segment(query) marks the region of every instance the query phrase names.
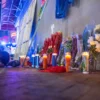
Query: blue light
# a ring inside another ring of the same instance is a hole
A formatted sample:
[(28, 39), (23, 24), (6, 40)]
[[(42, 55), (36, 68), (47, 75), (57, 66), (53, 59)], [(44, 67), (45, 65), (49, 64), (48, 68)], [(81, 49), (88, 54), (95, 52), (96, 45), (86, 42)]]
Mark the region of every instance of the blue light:
[(12, 45), (16, 45), (16, 43), (12, 43)]
[(1, 43), (2, 45), (6, 45), (6, 42), (2, 41)]
[(16, 43), (12, 43), (12, 47), (16, 47)]

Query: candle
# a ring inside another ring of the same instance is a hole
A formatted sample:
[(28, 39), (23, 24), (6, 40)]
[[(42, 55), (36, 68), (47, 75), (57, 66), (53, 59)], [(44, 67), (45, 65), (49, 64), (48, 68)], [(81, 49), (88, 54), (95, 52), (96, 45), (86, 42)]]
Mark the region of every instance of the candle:
[(47, 67), (47, 55), (45, 53), (43, 56), (43, 69), (46, 69)]
[(56, 63), (57, 57), (57, 53), (53, 53), (52, 56), (52, 66), (56, 66), (57, 64)]
[(82, 65), (83, 69), (83, 74), (88, 74), (89, 72), (89, 53), (87, 52), (83, 52), (82, 55), (82, 63), (83, 67)]
[[(27, 63), (28, 62), (30, 58), (25, 56), (26, 55), (20, 56), (20, 64), (23, 65), (23, 62), (25, 67), (28, 66)], [(25, 62), (24, 63), (24, 61), (25, 61)]]
[(19, 57), (20, 59), (20, 64), (22, 67), (25, 57), (24, 55)]
[(39, 54), (36, 54), (35, 57), (35, 67), (38, 68), (39, 68), (39, 61), (40, 59)]
[(25, 61), (24, 64), (25, 67), (29, 67), (28, 66), (27, 62), (29, 61), (29, 57), (26, 57), (26, 59), (24, 58)]
[(33, 53), (32, 58), (32, 67), (35, 67), (35, 55)]
[(67, 72), (71, 71), (70, 70), (71, 60), (71, 54), (70, 53), (66, 53), (65, 58), (66, 71)]

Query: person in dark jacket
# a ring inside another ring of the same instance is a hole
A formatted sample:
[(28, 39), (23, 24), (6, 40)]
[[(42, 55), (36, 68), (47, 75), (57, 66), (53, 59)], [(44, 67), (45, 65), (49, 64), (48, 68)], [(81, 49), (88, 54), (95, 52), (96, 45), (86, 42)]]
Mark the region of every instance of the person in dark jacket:
[(4, 52), (4, 48), (1, 44), (0, 47), (0, 64), (6, 66), (10, 59), (9, 53), (5, 51)]
[(5, 51), (0, 51), (0, 62), (4, 64), (5, 65), (7, 65), (8, 61), (9, 63), (10, 58), (9, 53)]

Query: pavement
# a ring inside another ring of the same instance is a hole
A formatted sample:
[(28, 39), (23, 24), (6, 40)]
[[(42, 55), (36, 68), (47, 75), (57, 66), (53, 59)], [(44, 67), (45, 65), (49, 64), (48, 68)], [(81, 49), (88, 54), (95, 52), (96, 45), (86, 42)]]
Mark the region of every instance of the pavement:
[(78, 72), (68, 73), (48, 73), (40, 72), (39, 70), (30, 68), (0, 68), (0, 100), (100, 100), (100, 72), (96, 73), (92, 73), (87, 75), (83, 75), (83, 74)]

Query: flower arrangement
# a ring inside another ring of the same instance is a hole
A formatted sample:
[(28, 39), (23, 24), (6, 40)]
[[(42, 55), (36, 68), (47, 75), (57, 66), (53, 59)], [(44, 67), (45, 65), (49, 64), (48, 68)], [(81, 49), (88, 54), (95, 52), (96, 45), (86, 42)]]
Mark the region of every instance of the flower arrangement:
[(100, 55), (100, 25), (97, 25), (94, 30), (95, 34), (94, 38), (93, 36), (88, 37), (90, 38), (88, 40), (89, 46), (88, 44), (90, 53), (92, 55), (95, 60), (96, 60), (96, 59), (98, 55), (99, 53)]
[(100, 33), (100, 24), (96, 25), (96, 26), (94, 30), (96, 33)]
[(64, 44), (64, 48), (65, 47), (67, 51), (65, 52), (71, 52), (72, 46), (72, 40), (69, 36), (67, 40)]

